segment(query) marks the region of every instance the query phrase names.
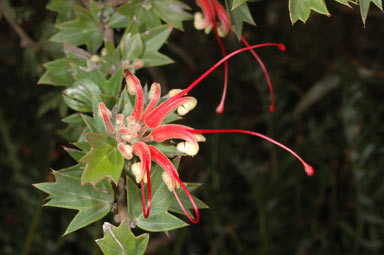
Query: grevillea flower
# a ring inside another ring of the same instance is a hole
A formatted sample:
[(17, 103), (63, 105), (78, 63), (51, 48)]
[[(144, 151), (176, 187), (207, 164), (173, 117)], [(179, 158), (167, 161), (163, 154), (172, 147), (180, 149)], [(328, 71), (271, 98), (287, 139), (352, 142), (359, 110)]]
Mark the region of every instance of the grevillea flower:
[[(226, 52), (224, 46), (220, 37), (223, 37), (227, 35), (231, 27), (230, 20), (228, 14), (223, 6), (216, 0), (196, 0), (197, 5), (202, 9), (203, 13), (197, 12), (194, 16), (194, 24), (195, 28), (200, 30), (204, 29), (207, 34), (213, 29), (214, 32), (224, 58), (226, 56)], [(275, 111), (273, 87), (269, 76), (265, 66), (261, 59), (253, 49), (250, 49), (251, 52), (260, 65), (266, 78), (271, 98), (271, 102), (269, 108), (270, 113)], [(224, 109), (224, 105), (226, 96), (228, 79), (228, 65), (226, 61), (224, 64), (225, 71), (224, 72), (224, 86), (223, 90), (222, 97), (219, 104), (216, 109), (216, 112), (219, 114), (223, 113)], [(246, 39), (241, 35), (240, 39), (244, 43), (246, 47), (249, 47), (250, 45)], [(217, 27), (216, 20), (216, 16), (218, 20), (218, 25)]]
[[(125, 69), (126, 86), (128, 93), (135, 96), (135, 104), (131, 113), (127, 117), (120, 113), (113, 115), (111, 111), (107, 109), (103, 102), (99, 103), (98, 113), (104, 124), (106, 132), (115, 137), (118, 144), (118, 148), (125, 159), (130, 160), (135, 156), (139, 161), (130, 165), (132, 173), (135, 177), (136, 182), (141, 184), (143, 211), (144, 217), (148, 217), (150, 212), (151, 204), (151, 180), (150, 171), (152, 162), (156, 163), (163, 169), (162, 178), (169, 191), (174, 193), (175, 197), (184, 213), (191, 222), (196, 223), (200, 220), (199, 211), (193, 198), (179, 177), (177, 170), (173, 165), (170, 159), (154, 146), (155, 143), (160, 143), (172, 139), (182, 140), (176, 146), (177, 150), (186, 156), (193, 156), (197, 154), (199, 150), (199, 142), (205, 142), (205, 137), (201, 134), (212, 133), (241, 133), (259, 137), (277, 145), (291, 153), (303, 164), (304, 168), (308, 175), (313, 175), (313, 168), (302, 159), (293, 151), (284, 145), (268, 137), (256, 132), (246, 130), (234, 129), (194, 129), (187, 126), (176, 124), (164, 124), (163, 122), (166, 116), (171, 113), (176, 111), (179, 115), (185, 115), (197, 105), (197, 99), (185, 95), (214, 70), (233, 56), (244, 51), (266, 46), (275, 46), (282, 50), (286, 49), (283, 44), (267, 43), (243, 48), (229, 54), (218, 62), (193, 82), (186, 89), (171, 90), (166, 97), (167, 99), (159, 104), (161, 91), (159, 83), (154, 82), (151, 87), (146, 99), (141, 84), (138, 78)], [(178, 196), (176, 190), (180, 188), (183, 189), (193, 206), (196, 216), (192, 217), (187, 211)], [(144, 189), (147, 182), (147, 193)]]

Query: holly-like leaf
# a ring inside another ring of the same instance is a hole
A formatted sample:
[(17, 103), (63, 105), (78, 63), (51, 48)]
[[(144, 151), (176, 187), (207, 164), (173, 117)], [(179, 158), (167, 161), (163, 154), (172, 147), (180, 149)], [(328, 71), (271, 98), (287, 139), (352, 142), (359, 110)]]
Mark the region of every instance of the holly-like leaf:
[(122, 59), (129, 60), (133, 60), (136, 58), (140, 57), (143, 52), (144, 48), (143, 42), (140, 35), (141, 34), (137, 34), (133, 35), (130, 33), (126, 33), (122, 38), (120, 43), (120, 47)]
[(94, 14), (85, 9), (81, 7), (75, 7), (76, 19), (66, 22), (57, 25), (59, 32), (50, 39), (55, 42), (63, 42), (65, 41), (75, 46), (77, 46), (85, 44), (90, 52), (95, 52), (100, 46), (103, 40), (103, 36), (100, 22)]
[(233, 2), (231, 10), (233, 10), (243, 4), (247, 2), (247, 0), (233, 0)]
[(123, 15), (128, 16), (129, 22), (127, 27), (125, 33), (130, 33), (135, 34), (141, 32), (143, 32), (148, 29), (161, 25), (161, 21), (157, 15), (153, 12), (152, 5), (151, 1), (132, 0), (121, 6), (118, 10), (119, 13)]
[(300, 20), (305, 23), (309, 17), (311, 10), (315, 11), (315, 12), (329, 16), (330, 16), (325, 3), (324, 0), (289, 0), (289, 6), (290, 18), (293, 25), (296, 21)]
[(96, 240), (96, 242), (103, 252), (104, 254), (111, 255), (142, 255), (145, 251), (148, 244), (149, 234), (147, 233), (141, 235), (136, 237), (131, 231), (126, 222), (122, 222), (118, 228), (106, 222), (103, 226), (104, 232), (104, 237)]
[(65, 86), (69, 87), (74, 82), (74, 78), (72, 76), (71, 60), (66, 58), (62, 58), (44, 64), (44, 66), (47, 70), (46, 71), (43, 75), (38, 82), (38, 84), (49, 84), (59, 86)]
[(97, 101), (101, 101), (100, 97), (101, 93), (99, 86), (91, 80), (87, 79), (80, 79), (75, 82), (69, 89), (64, 90), (63, 94), (64, 102), (71, 108), (76, 111), (83, 112), (92, 112), (92, 98), (100, 99)]
[(94, 186), (90, 184), (82, 185), (81, 184), (80, 178), (83, 171), (83, 164), (78, 164), (72, 167), (58, 171), (53, 171), (56, 181), (57, 182), (51, 182), (34, 184), (35, 187), (49, 194), (49, 201), (44, 205), (47, 206), (58, 207), (77, 210), (79, 211), (70, 223), (64, 234), (70, 233), (88, 225), (104, 217), (111, 209), (115, 198), (113, 189), (110, 182), (107, 180), (103, 180)]
[(127, 177), (127, 195), (128, 215), (129, 219), (135, 223), (140, 228), (147, 231), (160, 232), (179, 228), (189, 225), (168, 212), (169, 207), (173, 201), (174, 197), (173, 193), (168, 190), (162, 179), (161, 174), (163, 170), (157, 166), (152, 168), (151, 173), (152, 193), (151, 208), (150, 213), (148, 218), (144, 218), (142, 206), (141, 192), (138, 188), (136, 184), (131, 178)]
[(184, 3), (174, 0), (157, 0), (153, 1), (153, 7), (154, 11), (158, 17), (159, 17), (167, 23), (174, 26), (176, 28), (182, 30), (183, 28), (182, 22), (193, 18), (193, 16), (185, 11), (186, 10), (190, 10), (189, 6)]
[(243, 26), (244, 22), (248, 23), (252, 25), (256, 25), (253, 19), (247, 4), (246, 2), (241, 3), (243, 4), (237, 5), (235, 8), (235, 1), (231, 0), (226, 0), (227, 12), (228, 12), (230, 17), (231, 23), (234, 27), (234, 31), (239, 40), (242, 34)]
[(365, 24), (369, 9), (371, 2), (375, 4), (381, 11), (383, 11), (382, 2), (382, 0), (359, 0), (361, 16), (364, 24)]
[(163, 45), (169, 36), (172, 30), (172, 27), (168, 25), (162, 25), (150, 30), (149, 30), (142, 35), (142, 39), (144, 43), (144, 53), (141, 58), (144, 62), (144, 67), (163, 65), (173, 63), (173, 61), (168, 57), (162, 54), (158, 51)]
[(84, 157), (79, 160), (86, 165), (84, 171), (81, 178), (81, 183), (84, 184), (89, 182), (93, 183), (97, 183), (107, 177), (111, 178), (112, 181), (117, 184), (119, 178), (123, 169), (124, 159), (117, 147), (117, 143), (115, 139), (107, 135), (103, 134), (87, 133), (86, 138), (90, 145), (91, 149)]
[(73, 6), (77, 4), (81, 4), (79, 0), (52, 0), (47, 4), (46, 8), (50, 10), (58, 13), (58, 15), (56, 19), (56, 23), (61, 23), (73, 19), (75, 15), (74, 12)]

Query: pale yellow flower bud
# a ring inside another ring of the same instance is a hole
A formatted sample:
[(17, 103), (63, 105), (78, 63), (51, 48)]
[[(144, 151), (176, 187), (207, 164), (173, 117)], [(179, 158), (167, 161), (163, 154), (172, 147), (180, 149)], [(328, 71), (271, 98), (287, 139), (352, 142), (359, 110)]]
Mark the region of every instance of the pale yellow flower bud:
[(101, 61), (101, 58), (100, 57), (96, 55), (92, 55), (91, 60), (91, 61), (96, 63)]

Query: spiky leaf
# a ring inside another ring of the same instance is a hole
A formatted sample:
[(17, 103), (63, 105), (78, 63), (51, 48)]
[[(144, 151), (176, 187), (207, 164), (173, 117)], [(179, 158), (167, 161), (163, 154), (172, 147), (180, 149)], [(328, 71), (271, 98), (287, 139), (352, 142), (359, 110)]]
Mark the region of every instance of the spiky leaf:
[(86, 166), (82, 175), (81, 179), (81, 183), (84, 184), (89, 182), (93, 183), (97, 183), (107, 177), (111, 178), (114, 183), (117, 183), (123, 169), (124, 159), (118, 149), (116, 140), (109, 136), (104, 134), (87, 133), (86, 138), (90, 145), (91, 149), (84, 157), (80, 159), (80, 162), (84, 163)]
[(149, 234), (147, 233), (141, 235), (136, 237), (131, 231), (126, 222), (122, 222), (118, 228), (106, 222), (103, 226), (104, 232), (104, 237), (95, 241), (99, 246), (104, 254), (113, 255), (142, 255), (145, 251), (148, 244)]
[(37, 188), (49, 194), (49, 200), (44, 206), (50, 206), (77, 210), (79, 211), (70, 223), (64, 234), (70, 233), (88, 225), (102, 218), (110, 211), (115, 198), (111, 184), (107, 179), (100, 182), (95, 186), (88, 184), (81, 186), (81, 175), (83, 171), (83, 164), (78, 164), (72, 167), (58, 171), (53, 171), (56, 181), (56, 182), (41, 183), (33, 185)]
[(324, 0), (290, 0), (289, 3), (289, 9), (291, 22), (294, 24), (296, 21), (300, 20), (305, 23), (309, 17), (311, 10), (328, 16), (330, 15), (328, 11), (325, 3)]

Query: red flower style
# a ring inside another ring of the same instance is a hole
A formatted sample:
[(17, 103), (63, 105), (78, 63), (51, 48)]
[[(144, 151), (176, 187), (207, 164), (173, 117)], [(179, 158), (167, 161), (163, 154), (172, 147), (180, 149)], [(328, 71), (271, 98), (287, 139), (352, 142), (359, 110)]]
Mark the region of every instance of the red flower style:
[[(185, 155), (192, 156), (197, 155), (199, 148), (199, 142), (204, 142), (206, 138), (201, 134), (210, 133), (240, 133), (247, 134), (259, 137), (277, 145), (286, 150), (296, 157), (303, 165), (305, 170), (308, 175), (313, 175), (313, 168), (302, 159), (293, 151), (284, 145), (266, 136), (252, 131), (236, 129), (195, 129), (186, 126), (175, 124), (164, 124), (162, 123), (166, 116), (172, 112), (176, 111), (179, 115), (185, 115), (197, 105), (197, 99), (185, 95), (214, 70), (233, 56), (244, 51), (266, 46), (275, 46), (282, 50), (286, 49), (283, 44), (267, 43), (243, 48), (229, 54), (218, 62), (193, 82), (185, 90), (171, 90), (168, 95), (168, 99), (159, 104), (160, 98), (160, 85), (154, 81), (148, 94), (148, 100), (144, 100), (144, 94), (140, 81), (126, 69), (124, 73), (126, 80), (127, 92), (135, 96), (135, 104), (132, 112), (128, 117), (121, 114), (112, 115), (102, 102), (99, 103), (99, 116), (103, 121), (107, 132), (115, 137), (117, 141), (119, 150), (126, 160), (131, 160), (134, 155), (138, 157), (140, 161), (131, 165), (131, 170), (137, 182), (141, 184), (143, 211), (145, 219), (149, 216), (151, 205), (151, 187), (150, 170), (152, 161), (159, 165), (164, 171), (162, 174), (162, 178), (169, 191), (174, 193), (175, 197), (186, 216), (193, 223), (197, 223), (200, 217), (198, 209), (192, 196), (180, 179), (177, 171), (168, 157), (156, 148), (153, 143), (160, 143), (172, 139), (183, 140), (177, 144), (176, 149)], [(194, 217), (190, 216), (180, 200), (176, 191), (180, 186), (187, 195), (194, 209), (196, 216)], [(147, 183), (147, 197), (145, 198), (144, 183)], [(110, 119), (115, 119), (114, 124)], [(148, 101), (146, 105), (143, 102)]]
[[(213, 29), (221, 50), (224, 58), (226, 56), (226, 52), (224, 46), (220, 37), (223, 37), (227, 35), (231, 27), (230, 20), (228, 14), (223, 6), (216, 0), (196, 0), (197, 5), (202, 9), (203, 13), (197, 12), (194, 17), (194, 25), (196, 29), (204, 29), (207, 34)], [(271, 98), (271, 102), (269, 108), (269, 112), (274, 112), (275, 108), (273, 87), (269, 76), (265, 66), (261, 59), (253, 49), (250, 50), (252, 54), (258, 62), (261, 67), (266, 78)], [(224, 64), (224, 86), (223, 90), (222, 97), (219, 104), (216, 109), (216, 113), (221, 114), (224, 110), (224, 105), (226, 96), (228, 79), (228, 65), (226, 61)], [(250, 45), (246, 39), (241, 35), (241, 40), (247, 48)], [(217, 16), (219, 26), (218, 27), (215, 21)]]

